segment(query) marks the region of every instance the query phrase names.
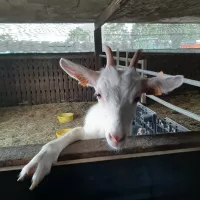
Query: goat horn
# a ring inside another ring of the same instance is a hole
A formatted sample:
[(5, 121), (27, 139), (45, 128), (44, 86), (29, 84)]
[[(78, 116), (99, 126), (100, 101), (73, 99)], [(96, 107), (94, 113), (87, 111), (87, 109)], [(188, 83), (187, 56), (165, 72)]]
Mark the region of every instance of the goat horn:
[(111, 48), (109, 46), (105, 45), (104, 46), (104, 47), (106, 55), (107, 60), (106, 67), (113, 66), (114, 66), (114, 60)]
[(136, 51), (131, 60), (130, 63), (129, 67), (135, 67), (137, 65), (139, 58), (142, 53), (142, 49), (140, 49)]

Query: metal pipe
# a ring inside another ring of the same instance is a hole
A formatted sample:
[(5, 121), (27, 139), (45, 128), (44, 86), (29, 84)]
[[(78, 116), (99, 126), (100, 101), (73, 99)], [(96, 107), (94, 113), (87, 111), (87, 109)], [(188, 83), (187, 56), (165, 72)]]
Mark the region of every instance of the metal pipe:
[(180, 113), (187, 116), (200, 122), (200, 116), (196, 114), (181, 108), (176, 106), (161, 99), (152, 95), (146, 95), (147, 97), (167, 107)]

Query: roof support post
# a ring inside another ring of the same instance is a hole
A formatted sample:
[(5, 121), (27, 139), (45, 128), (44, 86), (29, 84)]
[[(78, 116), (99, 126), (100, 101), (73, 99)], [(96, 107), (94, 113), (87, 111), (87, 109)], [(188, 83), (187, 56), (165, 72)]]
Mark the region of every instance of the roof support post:
[(94, 69), (99, 70), (100, 68), (100, 58), (99, 56), (102, 52), (102, 38), (101, 27), (99, 28), (94, 30), (94, 38), (95, 50), (96, 64), (96, 68)]

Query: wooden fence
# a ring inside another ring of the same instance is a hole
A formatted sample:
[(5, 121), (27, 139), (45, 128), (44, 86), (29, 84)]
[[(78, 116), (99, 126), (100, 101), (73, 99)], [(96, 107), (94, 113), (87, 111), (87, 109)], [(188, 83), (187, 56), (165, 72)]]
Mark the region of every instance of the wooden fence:
[[(93, 88), (84, 88), (66, 74), (59, 66), (59, 59), (62, 57), (69, 59), (77, 63), (84, 65), (90, 69), (99, 70), (94, 53), (71, 53), (69, 54), (10, 54), (0, 55), (0, 106), (11, 106), (27, 104), (28, 105), (43, 104), (70, 101), (93, 101)], [(182, 74), (187, 78), (188, 78), (200, 81), (200, 58), (199, 54), (189, 53), (185, 54), (181, 53), (149, 53), (143, 52), (143, 59), (147, 59), (147, 70), (158, 71), (156, 72), (163, 70), (164, 73), (169, 74)], [(200, 92), (199, 88), (184, 84), (184, 85), (171, 93), (171, 95), (175, 94), (196, 93)], [(105, 65), (105, 59), (102, 57), (101, 62), (102, 66)], [(125, 52), (120, 52), (120, 56), (126, 57)], [(124, 64), (124, 62), (120, 62), (119, 64)], [(113, 55), (117, 55), (115, 51)], [(129, 57), (131, 57), (130, 53)]]
[(62, 57), (69, 59), (77, 63), (79, 63), (91, 69), (97, 70), (95, 63), (95, 58), (94, 53), (79, 53), (75, 54), (70, 54), (64, 55), (60, 54), (56, 55), (55, 54), (51, 55), (0, 55), (0, 106), (10, 106), (26, 104), (30, 105), (35, 104), (42, 104), (59, 102), (70, 101), (90, 101), (94, 100), (92, 88), (84, 88), (71, 78), (60, 68), (59, 63), (59, 59)]

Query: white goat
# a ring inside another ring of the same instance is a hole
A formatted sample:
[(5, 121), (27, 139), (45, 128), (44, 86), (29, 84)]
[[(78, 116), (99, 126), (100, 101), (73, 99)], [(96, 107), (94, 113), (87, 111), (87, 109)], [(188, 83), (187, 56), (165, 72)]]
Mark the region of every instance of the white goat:
[(120, 149), (124, 146), (127, 136), (131, 134), (132, 130), (132, 121), (135, 114), (136, 105), (139, 100), (142, 93), (145, 93), (155, 95), (159, 95), (163, 93), (167, 93), (182, 85), (183, 81), (183, 76), (180, 75), (167, 77), (161, 76), (150, 78), (143, 78), (139, 76), (134, 67), (137, 62), (139, 50), (134, 55), (130, 63), (130, 67), (125, 67), (121, 68), (114, 65), (114, 61), (111, 49), (107, 46), (105, 46), (105, 50), (107, 59), (107, 66), (100, 71), (94, 71), (65, 59), (61, 58), (60, 61), (60, 66), (67, 74), (75, 79), (84, 86), (94, 87), (96, 96), (99, 102), (91, 108), (86, 115), (84, 127), (77, 127), (73, 129), (67, 134), (44, 145), (40, 151), (28, 164), (24, 166), (19, 176), (18, 180), (21, 181), (27, 176), (32, 176), (32, 183), (30, 189), (34, 189), (50, 171), (52, 164), (56, 162), (62, 150), (73, 142), (80, 140), (100, 138), (106, 138), (107, 142), (112, 149)]

